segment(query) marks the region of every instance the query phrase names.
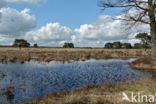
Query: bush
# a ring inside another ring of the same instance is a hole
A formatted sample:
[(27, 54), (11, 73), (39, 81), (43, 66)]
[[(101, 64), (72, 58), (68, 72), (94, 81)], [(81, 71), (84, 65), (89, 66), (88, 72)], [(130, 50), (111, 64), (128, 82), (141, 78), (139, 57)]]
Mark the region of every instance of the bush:
[(74, 44), (72, 43), (64, 43), (63, 48), (74, 48)]
[[(135, 38), (141, 40), (141, 42), (140, 45), (141, 43), (141, 48), (151, 48), (152, 46), (151, 39), (151, 35), (149, 35), (146, 33), (141, 33), (137, 34)], [(138, 46), (140, 44), (136, 44), (138, 48)]]
[(15, 39), (15, 40), (12, 46), (15, 47), (30, 47), (30, 42), (29, 44), (26, 40), (22, 39)]
[(122, 46), (122, 48), (127, 49), (133, 48), (132, 47), (130, 43), (123, 43)]
[(113, 43), (106, 43), (105, 46), (105, 48), (109, 49), (113, 48)]
[(36, 44), (34, 44), (33, 47), (37, 48), (39, 46)]
[(143, 47), (141, 43), (135, 43), (134, 46), (135, 49), (139, 49), (143, 48)]
[(113, 48), (118, 49), (122, 48), (122, 43), (118, 41), (113, 43)]

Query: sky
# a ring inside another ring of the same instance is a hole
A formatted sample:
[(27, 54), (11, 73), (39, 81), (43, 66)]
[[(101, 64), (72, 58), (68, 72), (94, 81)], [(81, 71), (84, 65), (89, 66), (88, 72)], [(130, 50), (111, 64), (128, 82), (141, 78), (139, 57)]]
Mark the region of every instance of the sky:
[(124, 31), (123, 26), (123, 21), (113, 20), (112, 17), (122, 16), (121, 10), (116, 8), (114, 9), (108, 9), (102, 12), (102, 8), (98, 7), (98, 0), (0, 0), (0, 45), (10, 45), (13, 43), (14, 39), (21, 38), (25, 39), (32, 44), (36, 43), (41, 46), (47, 46), (56, 47), (62, 46), (66, 42), (73, 42), (76, 47), (103, 47), (106, 42), (120, 41), (123, 42), (129, 42), (133, 44), (139, 42), (135, 37), (136, 33), (143, 32), (149, 32), (149, 26), (145, 25), (140, 25), (134, 28), (129, 31)]
[(120, 13), (119, 11), (113, 10), (108, 10), (104, 12), (102, 12), (101, 8), (97, 6), (98, 1), (96, 0), (49, 0), (45, 3), (43, 3), (38, 6), (36, 6), (28, 4), (23, 3), (19, 5), (20, 4), (11, 4), (7, 6), (13, 8), (14, 8), (20, 11), (26, 8), (28, 8), (30, 9), (32, 14), (35, 14), (36, 18), (38, 22), (38, 27), (40, 27), (46, 24), (46, 23), (53, 22), (59, 22), (63, 25), (67, 26), (73, 29), (78, 27), (83, 24), (89, 24), (93, 22), (99, 15), (106, 14), (114, 16)]

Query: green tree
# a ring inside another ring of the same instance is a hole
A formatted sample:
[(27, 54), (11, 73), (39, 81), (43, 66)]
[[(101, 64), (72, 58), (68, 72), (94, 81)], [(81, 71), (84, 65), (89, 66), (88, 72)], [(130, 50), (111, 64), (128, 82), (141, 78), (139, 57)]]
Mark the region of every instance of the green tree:
[(142, 48), (151, 48), (152, 46), (151, 39), (151, 35), (149, 35), (146, 33), (140, 33), (136, 35), (136, 39), (137, 39), (141, 40)]
[(37, 48), (38, 46), (36, 42), (33, 46), (33, 47)]
[(122, 48), (127, 49), (133, 48), (132, 47), (130, 43), (129, 43), (122, 43)]
[(72, 43), (64, 43), (63, 48), (74, 48), (74, 44)]
[(122, 43), (118, 41), (113, 43), (113, 47), (114, 49), (118, 49), (122, 48)]
[(143, 47), (141, 43), (140, 43), (135, 43), (133, 48), (138, 49), (144, 48)]
[(22, 39), (15, 39), (15, 40), (12, 46), (15, 47), (20, 47), (18, 48), (25, 47), (30, 47), (30, 42), (29, 44), (26, 40)]
[[(130, 24), (129, 26), (136, 26), (134, 25), (139, 23), (148, 24), (150, 27), (150, 32), (152, 39), (151, 38), (152, 42), (152, 55), (153, 63), (155, 63), (156, 64), (156, 34), (156, 0), (100, 0), (99, 2), (99, 6), (103, 8), (103, 9), (110, 8), (122, 8), (120, 9), (125, 15), (121, 17), (119, 17), (115, 18), (119, 20), (123, 20), (129, 23), (126, 24)], [(135, 14), (130, 14), (130, 11), (132, 11), (135, 10)], [(129, 25), (125, 25), (127, 26)]]
[(111, 49), (113, 48), (113, 44), (111, 43), (106, 43), (104, 48)]

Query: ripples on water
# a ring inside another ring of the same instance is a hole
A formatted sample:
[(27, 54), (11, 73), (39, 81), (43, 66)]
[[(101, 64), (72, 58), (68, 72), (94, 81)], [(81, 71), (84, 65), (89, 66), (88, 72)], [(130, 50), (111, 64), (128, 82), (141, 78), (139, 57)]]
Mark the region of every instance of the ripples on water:
[[(87, 84), (99, 84), (105, 82), (103, 81), (112, 82), (118, 82), (133, 78), (138, 79), (146, 75), (145, 73), (129, 68), (127, 64), (129, 62), (133, 60), (95, 60), (91, 59), (93, 60), (73, 62), (69, 63), (65, 62), (65, 63), (53, 61), (49, 63), (40, 63), (32, 61), (30, 62), (25, 62), (24, 64), (18, 63), (0, 64), (0, 104), (6, 104), (10, 102), (13, 104), (16, 104), (20, 102), (32, 100), (38, 96), (42, 96), (50, 92), (56, 91), (57, 92), (64, 90), (71, 90)], [(6, 92), (6, 88), (9, 88), (10, 86), (14, 88), (14, 96), (12, 96), (9, 100)]]

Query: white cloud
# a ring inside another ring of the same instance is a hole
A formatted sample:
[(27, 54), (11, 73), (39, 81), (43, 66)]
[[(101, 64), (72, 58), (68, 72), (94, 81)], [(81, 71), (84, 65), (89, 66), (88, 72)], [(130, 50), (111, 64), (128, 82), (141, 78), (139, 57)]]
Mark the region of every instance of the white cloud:
[[(49, 23), (45, 26), (42, 26), (40, 29), (31, 31), (35, 26), (36, 28), (36, 20), (35, 16), (30, 14), (30, 9), (25, 9), (21, 11), (17, 11), (16, 9), (6, 8), (1, 8), (0, 11), (0, 35), (1, 41), (0, 39), (0, 44), (11, 44), (10, 41), (16, 38), (24, 38), (28, 40), (29, 42), (34, 43), (38, 43), (39, 45), (46, 46), (62, 46), (64, 42), (72, 42), (76, 45), (74, 46), (83, 47), (103, 47), (106, 42), (120, 41), (123, 42), (129, 42), (133, 44), (137, 42), (139, 42), (139, 40), (135, 39), (135, 37), (136, 33), (145, 32), (149, 32), (149, 27), (148, 25), (140, 24), (142, 25), (139, 24), (132, 28), (128, 31), (124, 31), (124, 21), (118, 20), (113, 20), (111, 16), (106, 15), (102, 15), (97, 18), (92, 24), (84, 24), (80, 26), (80, 27), (73, 30), (72, 31), (69, 27), (63, 26), (61, 26), (60, 23)], [(20, 1), (18, 0), (13, 0), (14, 3)], [(117, 17), (121, 17), (125, 15), (119, 15), (121, 16), (117, 16)], [(29, 0), (21, 0), (26, 2)], [(32, 1), (35, 3), (36, 0)], [(29, 2), (30, 4), (31, 0)]]
[(0, 8), (1, 8), (7, 5), (7, 4), (4, 0), (0, 0)]
[(8, 45), (12, 44), (13, 40), (16, 38), (24, 38), (26, 32), (30, 31), (31, 30), (36, 27), (37, 23), (35, 16), (30, 14), (30, 9), (27, 9), (27, 8), (21, 11), (17, 11), (16, 9), (10, 8), (6, 8), (4, 7), (8, 5), (6, 4), (13, 3), (27, 3), (31, 4), (38, 5), (45, 2), (47, 0), (0, 0), (0, 40), (1, 38), (0, 43), (0, 45)]
[(105, 43), (109, 41), (113, 42), (114, 41), (129, 42), (133, 44), (139, 41), (136, 38), (135, 40), (135, 35), (136, 33), (145, 32), (149, 32), (149, 26), (147, 25), (142, 24), (137, 25), (129, 30), (130, 31), (125, 31), (123, 27), (126, 26), (122, 24), (124, 24), (124, 21), (118, 20), (113, 20), (111, 16), (103, 15), (101, 16), (99, 16), (99, 17), (96, 21), (91, 24), (89, 24), (81, 25), (80, 28), (76, 29), (75, 30), (75, 31), (77, 35), (73, 36), (72, 41), (76, 44), (80, 46), (98, 46), (102, 47), (104, 44)]
[(137, 25), (129, 30), (130, 31), (125, 31), (123, 27), (126, 26), (122, 24), (124, 24), (124, 21), (118, 20), (113, 20), (111, 16), (103, 15), (101, 16), (99, 16), (98, 19), (91, 24), (85, 24), (80, 26), (80, 28), (77, 28), (73, 30), (65, 26), (62, 26), (58, 23), (49, 23), (45, 26), (44, 26), (37, 30), (26, 33), (26, 34), (25, 38), (33, 43), (38, 43), (39, 45), (54, 46), (62, 46), (64, 42), (72, 42), (78, 47), (103, 47), (106, 42), (111, 42), (118, 41), (125, 42), (129, 42), (133, 44), (137, 42), (141, 42), (139, 40), (135, 39), (135, 35), (138, 33), (143, 32), (149, 32), (149, 26), (147, 25)]
[(71, 41), (71, 38), (72, 34), (73, 34), (71, 29), (67, 27), (63, 26), (62, 26), (58, 23), (51, 23), (47, 24), (47, 25), (40, 28), (39, 30), (35, 31), (28, 32), (26, 36), (24, 37), (27, 39), (31, 41), (31, 42), (35, 42), (40, 44), (43, 45), (59, 46), (62, 46), (63, 43), (67, 41)]
[(25, 32), (28, 32), (29, 31), (35, 27), (36, 27), (37, 21), (36, 23), (36, 19), (34, 15), (30, 15), (29, 13), (30, 11), (29, 9), (25, 9), (22, 11), (20, 11), (20, 12), (14, 9), (10, 8), (4, 8), (0, 9), (1, 18), (0, 19), (0, 34), (5, 35), (13, 36), (13, 37), (25, 34)]
[[(123, 42), (129, 42), (133, 44), (137, 42), (139, 42), (139, 40), (135, 39), (135, 37), (136, 33), (145, 32), (149, 32), (149, 26), (147, 25), (138, 25), (130, 29), (130, 31), (124, 31), (123, 26), (124, 21), (117, 20), (113, 20), (111, 16), (103, 15), (98, 17), (98, 19), (91, 24), (85, 24), (80, 26), (80, 28), (75, 28), (77, 29), (72, 30), (68, 27), (60, 25), (60, 23), (49, 23), (45, 26), (43, 26), (39, 29), (38, 30), (28, 31), (30, 30), (34, 27), (36, 26), (36, 21), (34, 16), (29, 14), (30, 10), (28, 9), (24, 9), (23, 11), (19, 12), (13, 9), (7, 8), (8, 9), (1, 9), (1, 11), (3, 10), (2, 15), (3, 13), (2, 20), (4, 22), (0, 22), (0, 35), (5, 34), (5, 36), (1, 42), (0, 40), (0, 43), (5, 40), (12, 40), (6, 36), (12, 36), (17, 37), (18, 34), (27, 34), (20, 37), (26, 39), (30, 42), (33, 43), (37, 43), (42, 46), (62, 46), (64, 42), (72, 42), (76, 45), (74, 46), (83, 47), (103, 47), (106, 42), (120, 41)], [(7, 11), (4, 19), (4, 14), (3, 14), (5, 10)], [(18, 18), (18, 21), (14, 20), (14, 18)]]
[(4, 36), (0, 34), (0, 45), (11, 45), (13, 43), (14, 39), (9, 37)]

